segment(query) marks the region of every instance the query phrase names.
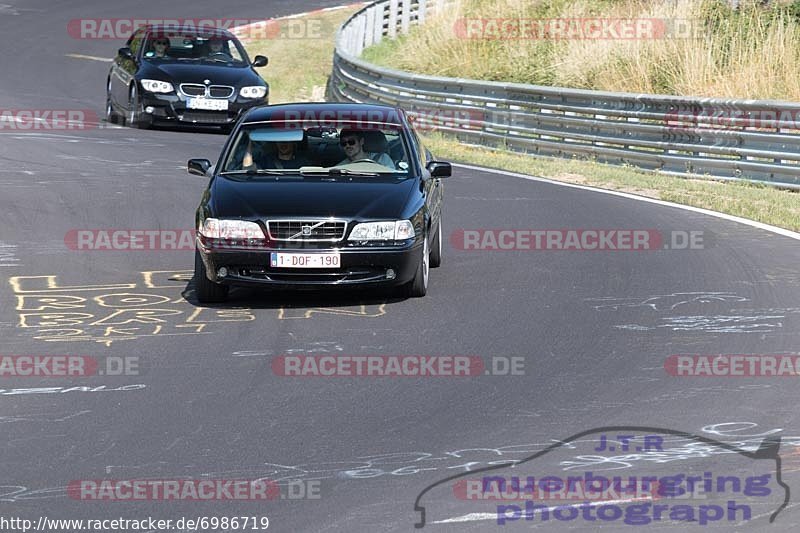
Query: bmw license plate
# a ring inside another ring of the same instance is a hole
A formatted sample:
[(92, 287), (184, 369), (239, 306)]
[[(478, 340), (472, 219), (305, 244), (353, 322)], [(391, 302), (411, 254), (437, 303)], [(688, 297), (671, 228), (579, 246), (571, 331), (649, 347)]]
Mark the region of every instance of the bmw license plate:
[(187, 108), (192, 109), (222, 111), (227, 111), (229, 103), (227, 99), (192, 98), (188, 98), (186, 104)]
[(270, 266), (278, 268), (329, 268), (334, 269), (340, 267), (340, 253), (315, 253), (311, 254), (299, 253), (286, 253), (272, 252), (271, 257)]

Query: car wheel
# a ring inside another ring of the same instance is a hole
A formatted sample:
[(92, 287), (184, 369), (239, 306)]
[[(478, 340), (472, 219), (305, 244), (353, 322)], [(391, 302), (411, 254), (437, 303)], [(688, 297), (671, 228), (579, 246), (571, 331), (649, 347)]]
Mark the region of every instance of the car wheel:
[(113, 124), (118, 124), (119, 117), (115, 111), (111, 99), (111, 85), (109, 79), (107, 86), (106, 118), (107, 122)]
[(106, 121), (111, 124), (118, 124), (118, 116), (114, 110), (110, 97), (111, 96), (107, 96), (106, 109)]
[(442, 260), (442, 221), (440, 215), (437, 231), (433, 242), (431, 247), (430, 260), (430, 268), (436, 268), (440, 267)]
[(411, 297), (422, 297), (426, 295), (427, 291), (429, 274), (430, 258), (430, 254), (428, 236), (426, 235), (423, 242), (423, 252), (413, 280), (406, 285), (405, 290), (406, 296)]
[(144, 129), (148, 128), (150, 124), (144, 116), (141, 102), (139, 100), (138, 91), (135, 83), (131, 87), (129, 101), (127, 122), (129, 127)]
[(207, 271), (198, 251), (196, 250), (195, 254), (194, 277), (194, 281), (195, 291), (197, 298), (200, 303), (217, 303), (225, 301), (227, 299), (229, 287), (210, 281), (207, 276)]

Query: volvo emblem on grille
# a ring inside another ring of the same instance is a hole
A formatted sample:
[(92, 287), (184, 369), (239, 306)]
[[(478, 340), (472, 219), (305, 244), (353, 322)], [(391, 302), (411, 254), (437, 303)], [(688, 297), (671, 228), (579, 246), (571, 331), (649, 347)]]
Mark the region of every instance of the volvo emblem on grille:
[(304, 225), (301, 229), (302, 229), (302, 235), (306, 236), (311, 235), (312, 229), (312, 227), (308, 225)]
[(210, 79), (205, 79), (204, 82), (206, 85), (210, 84)]

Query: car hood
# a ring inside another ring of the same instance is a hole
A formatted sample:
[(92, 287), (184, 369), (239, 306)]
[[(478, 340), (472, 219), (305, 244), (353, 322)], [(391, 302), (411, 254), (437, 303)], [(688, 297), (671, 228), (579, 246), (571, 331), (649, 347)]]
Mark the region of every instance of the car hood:
[(180, 83), (195, 83), (204, 84), (204, 80), (210, 80), (210, 85), (229, 85), (233, 86), (254, 85), (263, 85), (264, 81), (247, 66), (237, 67), (191, 62), (177, 63), (150, 64), (145, 75), (156, 75), (161, 78)]
[(351, 181), (340, 178), (332, 181), (309, 178), (298, 181), (285, 179), (272, 181), (253, 180), (241, 182), (219, 177), (215, 181), (212, 193), (213, 204), (212, 215), (221, 218), (262, 219), (272, 217), (336, 217), (350, 219), (383, 219), (402, 218), (409, 197), (418, 183), (416, 179), (368, 181), (364, 179)]

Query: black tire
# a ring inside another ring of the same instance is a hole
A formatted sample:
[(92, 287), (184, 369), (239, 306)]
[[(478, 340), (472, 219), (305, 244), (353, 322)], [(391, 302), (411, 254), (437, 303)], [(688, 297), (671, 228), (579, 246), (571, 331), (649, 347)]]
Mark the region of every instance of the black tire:
[(423, 297), (426, 295), (428, 286), (430, 259), (430, 254), (428, 238), (426, 233), (423, 243), (423, 250), (419, 264), (416, 271), (415, 276), (412, 281), (405, 285), (405, 295), (410, 298)]
[(145, 117), (141, 102), (139, 101), (138, 90), (135, 82), (131, 87), (129, 97), (129, 107), (127, 117), (127, 125), (132, 128), (147, 129), (150, 125), (149, 119)]
[(106, 113), (106, 121), (111, 124), (118, 124), (120, 118), (114, 109), (111, 98), (111, 92), (110, 79), (107, 85), (107, 90)]
[(106, 119), (107, 123), (112, 124), (119, 124), (119, 115), (114, 111), (113, 106), (110, 99), (110, 96), (107, 96), (106, 109)]
[(207, 271), (198, 251), (196, 250), (195, 254), (194, 277), (194, 282), (195, 292), (197, 299), (200, 303), (218, 303), (223, 302), (227, 299), (229, 287), (210, 281), (207, 276)]
[(441, 266), (442, 260), (442, 221), (440, 216), (437, 230), (431, 245), (430, 260), (430, 268), (437, 268)]

